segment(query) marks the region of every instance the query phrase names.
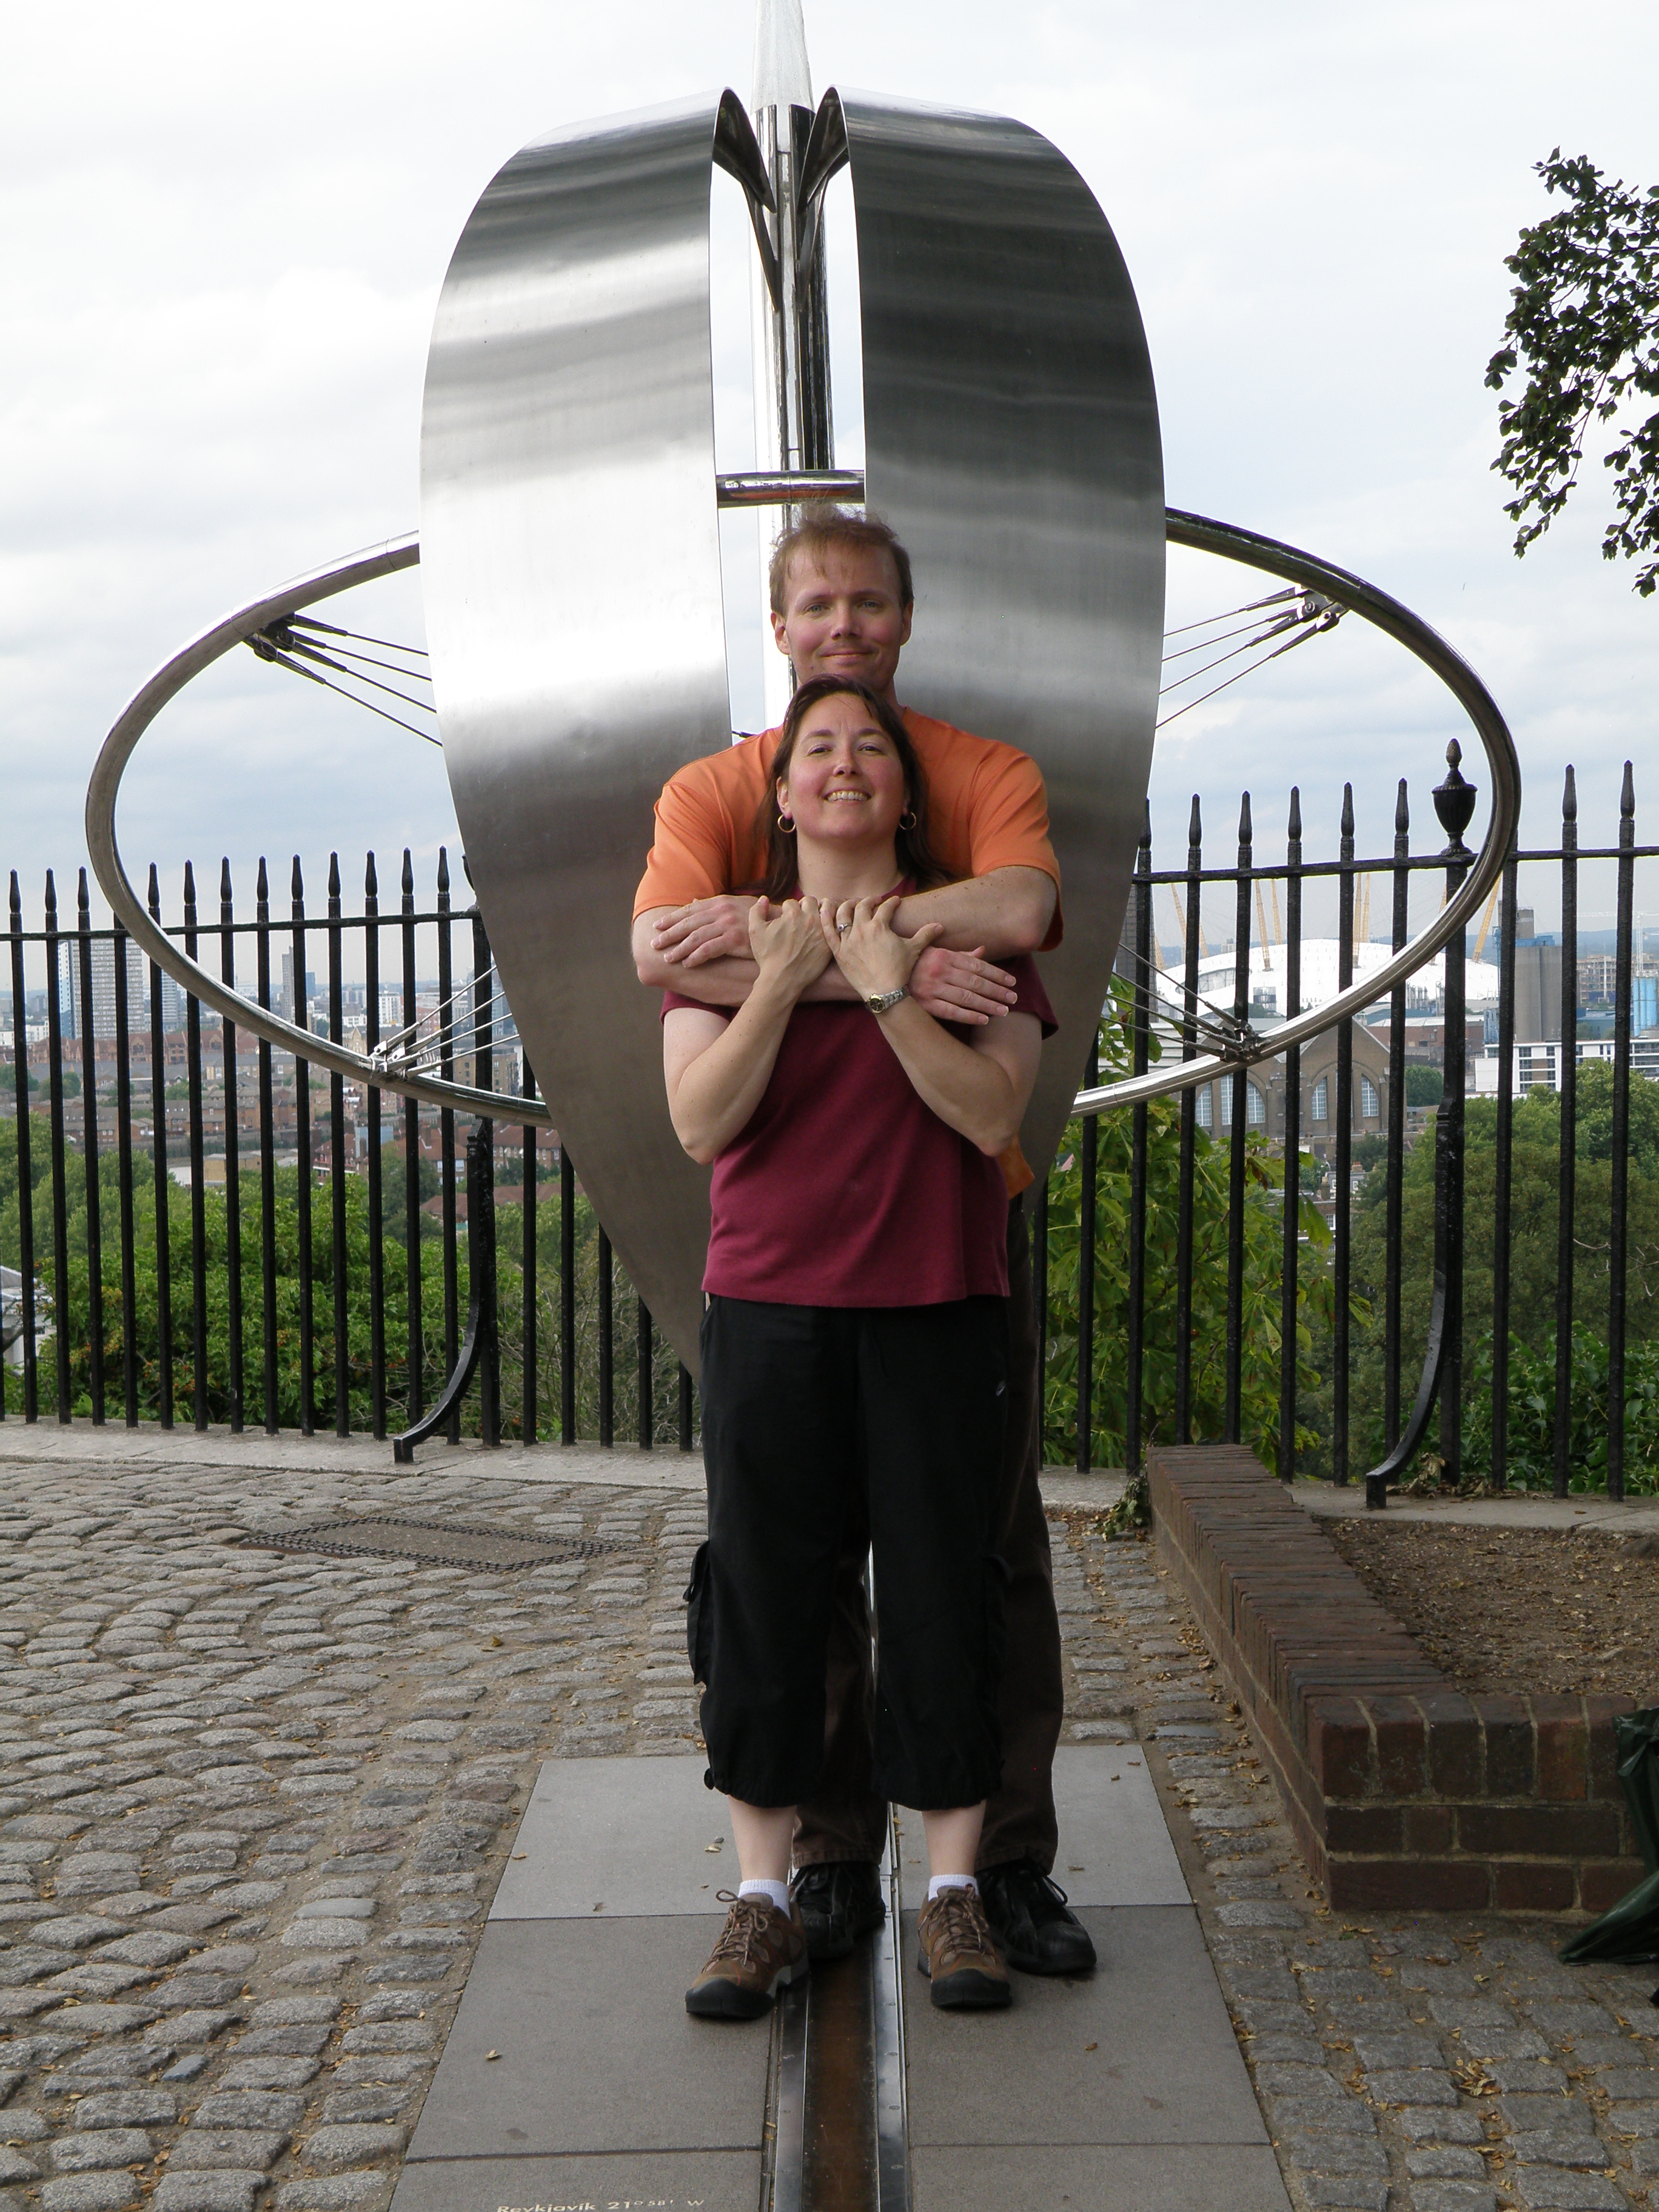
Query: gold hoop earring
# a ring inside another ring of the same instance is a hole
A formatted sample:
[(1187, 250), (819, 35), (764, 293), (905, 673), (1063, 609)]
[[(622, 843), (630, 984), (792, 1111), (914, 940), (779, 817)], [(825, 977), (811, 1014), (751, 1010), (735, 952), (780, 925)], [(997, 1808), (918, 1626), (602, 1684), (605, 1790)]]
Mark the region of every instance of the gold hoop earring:
[(794, 833), (796, 826), (793, 817), (780, 812), (778, 818), (778, 828), (782, 834), (790, 835)]
[(911, 830), (915, 828), (917, 817), (913, 809), (901, 816), (899, 825), (902, 830)]

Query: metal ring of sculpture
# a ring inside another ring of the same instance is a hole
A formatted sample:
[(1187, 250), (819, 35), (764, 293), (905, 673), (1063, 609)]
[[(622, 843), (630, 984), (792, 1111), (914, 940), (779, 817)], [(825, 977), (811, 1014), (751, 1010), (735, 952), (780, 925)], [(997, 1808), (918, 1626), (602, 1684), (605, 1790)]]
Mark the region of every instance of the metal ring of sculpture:
[[(225, 616), (163, 664), (123, 710), (101, 747), (88, 787), (85, 828), (94, 871), (112, 912), (146, 956), (203, 1004), (276, 1047), (384, 1091), (518, 1122), (550, 1127), (553, 1116), (544, 1102), (403, 1071), (306, 1030), (238, 994), (156, 927), (126, 874), (117, 845), (114, 818), (122, 779), (137, 745), (164, 706), (207, 667), (270, 624), (355, 586), (419, 564), (419, 540), (410, 534), (315, 571)], [(1179, 1091), (1281, 1054), (1364, 1011), (1437, 955), (1476, 914), (1498, 877), (1518, 819), (1520, 777), (1512, 738), (1491, 695), (1467, 663), (1425, 623), (1390, 595), (1312, 554), (1217, 520), (1170, 509), (1168, 541), (1234, 561), (1314, 590), (1373, 624), (1414, 653), (1459, 699), (1480, 738), (1493, 787), (1486, 834), (1462, 888), (1424, 933), (1343, 994), (1279, 1025), (1251, 1047), (1163, 1064), (1147, 1075), (1077, 1093), (1072, 1110), (1086, 1115)], [(844, 471), (809, 477), (732, 475), (717, 479), (721, 507), (777, 504), (787, 491), (862, 499), (862, 477)]]
[[(656, 794), (678, 768), (726, 744), (730, 721), (717, 508), (862, 493), (900, 532), (918, 575), (917, 629), (904, 657), (906, 693), (945, 720), (1030, 753), (1042, 770), (1067, 902), (1066, 939), (1044, 962), (1063, 1041), (1046, 1054), (1021, 1141), (1041, 1174), (1069, 1116), (1177, 1089), (1277, 1053), (1371, 1004), (1461, 928), (1499, 872), (1518, 812), (1519, 771), (1502, 715), (1468, 665), (1396, 600), (1323, 561), (1248, 532), (1166, 510), (1151, 362), (1133, 289), (1107, 219), (1065, 155), (1023, 124), (828, 94), (817, 107), (763, 109), (762, 141), (733, 93), (556, 133), (520, 150), (481, 196), (449, 264), (429, 351), (422, 424), (421, 530), (240, 608), (179, 653), (137, 693), (105, 741), (88, 793), (88, 852), (105, 896), (140, 948), (205, 1004), (292, 1054), (389, 1092), (560, 1129), (626, 1270), (687, 1364), (696, 1368), (708, 1180), (679, 1151), (662, 1106), (655, 1012), (635, 983), (623, 921)], [(1167, 540), (1173, 538), (1318, 592), (1401, 641), (1446, 682), (1476, 725), (1492, 777), (1487, 839), (1469, 877), (1427, 933), (1363, 983), (1272, 1033), (1079, 1096), (1076, 1088), (1115, 959), (1151, 770)], [(121, 772), (159, 708), (224, 651), (309, 604), (421, 561), (432, 681), (461, 836), (497, 970), (546, 1103), (466, 1087), (320, 1039), (237, 996), (165, 938), (122, 871), (112, 823)], [(711, 173), (718, 166), (746, 193), (771, 310), (778, 416), (761, 442), (782, 465), (737, 480), (714, 471), (709, 273)], [(823, 289), (823, 197), (842, 167), (850, 170), (859, 260), (866, 457), (864, 481), (833, 471)], [(667, 547), (648, 605), (638, 604), (642, 550)]]

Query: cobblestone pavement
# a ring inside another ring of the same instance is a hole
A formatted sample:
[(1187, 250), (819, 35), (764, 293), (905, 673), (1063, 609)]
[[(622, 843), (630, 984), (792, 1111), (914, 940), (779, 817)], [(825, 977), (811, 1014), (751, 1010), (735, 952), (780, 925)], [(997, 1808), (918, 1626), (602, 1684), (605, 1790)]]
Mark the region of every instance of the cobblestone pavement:
[[(507, 1483), (438, 1460), (407, 1478), (71, 1466), (6, 1467), (0, 1511), (0, 2212), (114, 2212), (147, 2199), (166, 2212), (375, 2212), (386, 2203), (531, 1783), (544, 1756), (686, 1748), (694, 1718), (679, 1601), (703, 1517), (701, 1494)], [(503, 1574), (243, 1548), (245, 1531), (359, 1510), (442, 1516), (617, 1547), (567, 1563)]]
[[(530, 1785), (544, 1757), (679, 1750), (696, 1739), (679, 1601), (703, 1517), (699, 1492), (506, 1480), (437, 1457), (411, 1474), (10, 1463), (0, 1501), (0, 2212), (118, 2212), (149, 2199), (163, 2212), (375, 2212), (386, 2206)], [(1547, 1926), (1435, 1917), (1340, 1926), (1317, 1907), (1240, 1723), (1219, 1702), (1184, 1607), (1142, 1543), (1107, 1544), (1078, 1512), (1057, 1516), (1056, 1564), (1074, 1739), (1143, 1740), (1297, 2204), (1401, 2212), (1644, 2205), (1659, 2173), (1659, 2107), (1645, 1972), (1559, 1967)], [(247, 1548), (245, 1534), (333, 1512), (376, 1510), (470, 1520), (615, 1548), (512, 1574)]]
[(1437, 1914), (1340, 1920), (1316, 1899), (1244, 1725), (1220, 1693), (1190, 1612), (1148, 1542), (1102, 1540), (1097, 1516), (1072, 1513), (1056, 1533), (1056, 1581), (1068, 1651), (1070, 1732), (1075, 1738), (1142, 1739), (1293, 2202), (1345, 2212), (1495, 2212), (1498, 2206), (1605, 2212), (1659, 2203), (1659, 2016), (1649, 2002), (1657, 1970), (1561, 1966), (1554, 1923)]

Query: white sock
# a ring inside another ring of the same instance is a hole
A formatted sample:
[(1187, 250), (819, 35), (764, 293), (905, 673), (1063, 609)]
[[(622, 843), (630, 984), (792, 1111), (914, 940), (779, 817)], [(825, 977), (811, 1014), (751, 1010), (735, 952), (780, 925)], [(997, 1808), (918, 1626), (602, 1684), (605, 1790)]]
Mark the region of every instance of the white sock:
[(761, 1879), (739, 1881), (738, 1897), (763, 1896), (787, 1917), (791, 1909), (787, 1881)]
[(977, 1894), (979, 1887), (976, 1879), (970, 1875), (946, 1875), (932, 1876), (928, 1889), (928, 1902), (933, 1901), (943, 1890), (949, 1888), (965, 1888)]

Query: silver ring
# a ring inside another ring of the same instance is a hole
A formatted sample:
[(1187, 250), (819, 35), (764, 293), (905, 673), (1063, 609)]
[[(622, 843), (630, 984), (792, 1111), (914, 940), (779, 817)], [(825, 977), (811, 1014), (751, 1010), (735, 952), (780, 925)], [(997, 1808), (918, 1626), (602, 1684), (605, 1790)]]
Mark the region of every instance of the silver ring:
[(843, 935), (848, 933), (853, 926), (851, 922), (848, 921), (836, 924), (838, 934)]

